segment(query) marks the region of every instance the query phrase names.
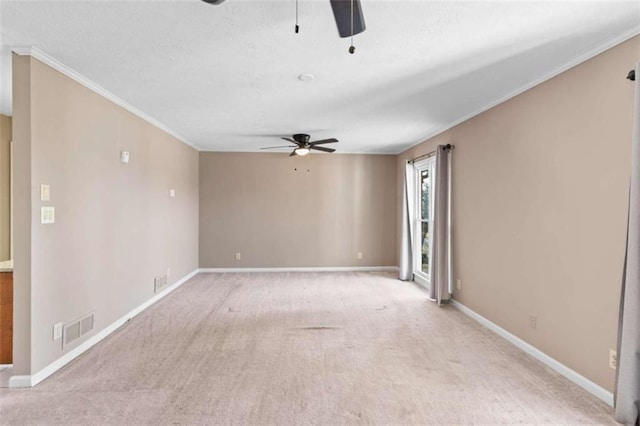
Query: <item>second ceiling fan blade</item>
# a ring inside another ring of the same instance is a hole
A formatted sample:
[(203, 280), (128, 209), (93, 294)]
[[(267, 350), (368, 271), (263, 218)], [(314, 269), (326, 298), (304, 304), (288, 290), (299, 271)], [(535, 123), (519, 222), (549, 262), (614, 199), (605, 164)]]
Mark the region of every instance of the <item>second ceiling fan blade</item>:
[(310, 149), (315, 150), (331, 153), (335, 151), (335, 150), (336, 149), (317, 146), (312, 145), (312, 146), (309, 147)]
[[(344, 38), (363, 32), (366, 28), (362, 11), (360, 0), (330, 0), (340, 37)], [(353, 14), (353, 28), (352, 25), (352, 12)]]
[(334, 143), (338, 142), (338, 140), (334, 138), (330, 138), (330, 139), (315, 141), (309, 143), (311, 146), (323, 144)]
[(296, 146), (286, 145), (288, 146), (277, 146), (267, 147), (259, 148), (263, 150), (265, 149), (269, 149), (284, 148), (296, 148)]
[(297, 154), (295, 150), (293, 150), (289, 156), (291, 157), (292, 156), (296, 156)]
[(290, 138), (285, 137), (281, 137), (281, 139), (282, 139), (295, 144), (298, 145), (300, 144), (296, 141)]

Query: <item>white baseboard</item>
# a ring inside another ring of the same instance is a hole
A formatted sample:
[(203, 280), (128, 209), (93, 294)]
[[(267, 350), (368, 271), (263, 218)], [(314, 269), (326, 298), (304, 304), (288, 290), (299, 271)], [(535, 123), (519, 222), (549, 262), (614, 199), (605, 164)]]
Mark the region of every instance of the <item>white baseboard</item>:
[(27, 387), (31, 387), (36, 385), (92, 347), (123, 325), (129, 320), (172, 292), (198, 273), (196, 269), (163, 291), (137, 307), (99, 332), (40, 371), (30, 376), (12, 376), (9, 380), (9, 388)]
[(399, 267), (393, 266), (365, 266), (363, 267), (278, 267), (256, 268), (249, 267), (245, 268), (200, 268), (199, 273), (212, 273), (235, 272), (364, 272), (387, 271), (397, 271)]
[(613, 394), (600, 386), (561, 363), (543, 352), (494, 323), (462, 304), (452, 299), (451, 304), (465, 314), (482, 325), (494, 332), (525, 352), (530, 355), (576, 384), (603, 401), (613, 408), (614, 400)]
[(31, 377), (33, 376), (24, 375), (22, 376), (11, 376), (9, 380), (9, 387), (12, 388), (27, 388), (32, 386), (31, 383)]

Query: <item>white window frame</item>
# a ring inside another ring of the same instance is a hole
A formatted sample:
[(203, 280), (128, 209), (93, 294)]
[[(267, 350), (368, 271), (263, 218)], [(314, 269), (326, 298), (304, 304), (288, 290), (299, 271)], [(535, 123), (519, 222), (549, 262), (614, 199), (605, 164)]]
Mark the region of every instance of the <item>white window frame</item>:
[[(415, 254), (413, 261), (414, 280), (420, 284), (428, 287), (430, 284), (430, 272), (426, 273), (422, 271), (422, 242), (421, 238), (422, 232), (422, 228), (421, 189), (421, 173), (425, 170), (429, 169), (430, 186), (429, 215), (429, 234), (431, 240), (433, 227), (435, 191), (435, 156), (429, 156), (414, 163), (415, 179), (414, 210), (415, 214), (413, 250)], [(429, 241), (429, 268), (431, 268), (432, 262), (432, 241)]]

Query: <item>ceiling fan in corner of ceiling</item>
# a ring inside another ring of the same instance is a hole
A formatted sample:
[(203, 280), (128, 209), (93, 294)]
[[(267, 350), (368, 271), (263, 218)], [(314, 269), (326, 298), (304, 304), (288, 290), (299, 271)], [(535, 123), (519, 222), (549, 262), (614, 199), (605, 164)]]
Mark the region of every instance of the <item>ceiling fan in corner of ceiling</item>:
[(337, 143), (338, 139), (332, 138), (315, 141), (310, 141), (310, 136), (307, 134), (293, 134), (292, 138), (284, 137), (280, 138), (294, 144), (293, 145), (277, 146), (260, 148), (264, 149), (294, 148), (289, 156), (304, 156), (310, 153), (311, 150), (315, 150), (330, 153), (335, 152), (335, 149), (322, 146), (321, 145), (333, 143)]

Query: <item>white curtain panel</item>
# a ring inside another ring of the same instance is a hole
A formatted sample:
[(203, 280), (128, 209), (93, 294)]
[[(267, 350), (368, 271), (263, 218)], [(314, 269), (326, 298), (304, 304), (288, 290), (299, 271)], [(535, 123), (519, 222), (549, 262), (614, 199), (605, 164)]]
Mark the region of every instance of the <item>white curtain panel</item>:
[(450, 170), (451, 160), (451, 145), (438, 145), (436, 152), (434, 207), (434, 218), (431, 237), (432, 245), (432, 258), (430, 274), (430, 298), (436, 301), (439, 305), (450, 299), (451, 279), (451, 241), (450, 234), (451, 210), (450, 196), (451, 174)]
[[(640, 82), (635, 81), (634, 123), (632, 142), (632, 164), (626, 256), (622, 287), (619, 326), (616, 389), (615, 417), (617, 421), (629, 425), (637, 424), (640, 407)], [(640, 74), (640, 62), (636, 67), (636, 80)]]
[(407, 162), (405, 166), (404, 187), (402, 211), (402, 225), (401, 246), (400, 259), (399, 278), (405, 281), (409, 281), (413, 280), (413, 256), (412, 252), (413, 232), (415, 213), (413, 205), (415, 194), (415, 170), (412, 162)]

